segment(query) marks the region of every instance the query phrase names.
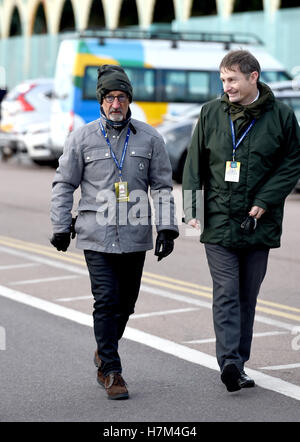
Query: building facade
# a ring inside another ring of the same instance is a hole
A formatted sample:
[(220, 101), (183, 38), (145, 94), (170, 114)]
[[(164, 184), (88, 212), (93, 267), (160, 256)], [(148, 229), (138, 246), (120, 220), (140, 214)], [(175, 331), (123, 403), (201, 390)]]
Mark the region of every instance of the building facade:
[(92, 26), (101, 26), (110, 29), (126, 25), (136, 25), (140, 28), (145, 29), (149, 28), (153, 22), (170, 22), (174, 20), (185, 23), (192, 15), (205, 15), (216, 14), (226, 21), (233, 12), (241, 12), (255, 9), (262, 9), (271, 16), (286, 3), (289, 7), (300, 6), (296, 0), (254, 0), (250, 1), (232, 0), (83, 0), (0, 0), (0, 37), (5, 38), (18, 35), (29, 36), (36, 34), (46, 33), (54, 35), (66, 29), (80, 31)]
[(154, 31), (160, 26), (177, 31), (194, 31), (232, 33), (239, 32), (255, 33), (264, 43), (268, 51), (280, 61), (294, 75), (300, 75), (300, 61), (296, 42), (299, 41), (300, 0), (101, 0), (0, 0), (0, 86), (11, 88), (25, 79), (41, 77), (53, 77), (59, 43), (67, 36), (86, 29), (101, 28), (114, 29), (120, 27), (131, 26), (145, 30), (150, 29)]

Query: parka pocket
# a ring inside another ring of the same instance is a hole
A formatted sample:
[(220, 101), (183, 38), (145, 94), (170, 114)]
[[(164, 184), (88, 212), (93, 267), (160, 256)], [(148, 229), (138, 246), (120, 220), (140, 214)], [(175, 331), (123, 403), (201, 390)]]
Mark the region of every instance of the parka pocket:
[(151, 217), (140, 217), (138, 220), (139, 223), (135, 225), (133, 224), (129, 224), (130, 240), (134, 243), (142, 245), (145, 245), (151, 242), (152, 236), (152, 232)]
[(152, 157), (152, 152), (150, 148), (148, 147), (134, 147), (136, 148), (131, 148), (129, 152), (130, 158), (130, 167), (132, 172), (136, 174), (148, 174), (149, 164)]
[(102, 244), (104, 240), (106, 232), (106, 225), (97, 221), (97, 212), (89, 210), (82, 210), (78, 212), (78, 216), (75, 225), (75, 230), (78, 236), (81, 241), (86, 241), (93, 242), (98, 244)]
[(103, 160), (111, 158), (111, 154), (109, 149), (96, 149), (88, 151), (84, 154), (84, 160), (85, 164), (88, 164), (94, 161), (101, 160)]
[(84, 152), (83, 157), (85, 166), (84, 173), (86, 179), (94, 181), (100, 181), (106, 185), (107, 178), (114, 172), (114, 165), (111, 156), (110, 150), (107, 148), (94, 148), (96, 149), (91, 149)]

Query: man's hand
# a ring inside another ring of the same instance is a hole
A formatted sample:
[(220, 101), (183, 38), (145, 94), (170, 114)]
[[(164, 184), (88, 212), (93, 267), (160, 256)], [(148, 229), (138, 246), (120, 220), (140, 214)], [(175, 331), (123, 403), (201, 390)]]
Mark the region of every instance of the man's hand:
[(65, 252), (67, 249), (70, 243), (71, 238), (71, 233), (69, 232), (63, 232), (61, 233), (54, 233), (51, 239), (50, 238), (50, 242), (58, 251), (62, 251)]
[(253, 206), (249, 212), (249, 215), (257, 219), (261, 218), (261, 217), (266, 211), (266, 210), (257, 206)]
[(192, 219), (188, 222), (188, 226), (189, 225), (198, 230), (200, 230), (200, 221), (196, 219)]
[(157, 257), (158, 255), (158, 261), (172, 253), (174, 246), (174, 233), (173, 231), (163, 230), (158, 233), (156, 241), (155, 254)]

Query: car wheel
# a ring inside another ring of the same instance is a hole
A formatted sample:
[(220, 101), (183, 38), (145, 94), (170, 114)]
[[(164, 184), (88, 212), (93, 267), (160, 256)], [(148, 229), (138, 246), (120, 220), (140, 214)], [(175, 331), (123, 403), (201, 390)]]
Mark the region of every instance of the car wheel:
[(32, 162), (39, 166), (48, 166), (56, 168), (58, 167), (58, 160), (39, 160), (33, 159)]

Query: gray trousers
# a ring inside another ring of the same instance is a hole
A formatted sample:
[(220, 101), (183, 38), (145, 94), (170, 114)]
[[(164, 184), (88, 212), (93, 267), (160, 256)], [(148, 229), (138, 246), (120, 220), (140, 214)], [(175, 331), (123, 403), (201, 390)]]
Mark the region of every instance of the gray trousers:
[(243, 370), (245, 361), (249, 360), (251, 347), (256, 303), (261, 284), (266, 273), (269, 251), (269, 249), (238, 249), (226, 248), (222, 246), (213, 244), (205, 244), (205, 248), (209, 267), (213, 282), (213, 318), (216, 337), (216, 352), (217, 360), (221, 370), (227, 365), (234, 363), (241, 370)]

